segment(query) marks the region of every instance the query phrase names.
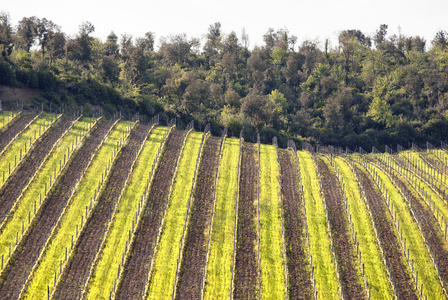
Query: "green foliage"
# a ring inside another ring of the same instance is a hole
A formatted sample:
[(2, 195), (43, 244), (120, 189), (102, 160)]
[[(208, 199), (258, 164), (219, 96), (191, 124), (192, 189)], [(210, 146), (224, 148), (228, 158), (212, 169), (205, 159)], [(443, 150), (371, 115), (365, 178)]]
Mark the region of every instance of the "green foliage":
[[(0, 16), (3, 21), (0, 48), (2, 56), (0, 63), (0, 84), (29, 86), (59, 95), (61, 103), (82, 106), (86, 103), (103, 107), (103, 111), (110, 115), (120, 111), (129, 115), (137, 112), (149, 118), (160, 111), (185, 123), (193, 119), (200, 128), (213, 121), (223, 127), (250, 127), (259, 132), (267, 126), (277, 130), (282, 139), (303, 139), (315, 143), (354, 147), (368, 144), (364, 137), (371, 136), (374, 145), (380, 148), (386, 143), (399, 143), (403, 128), (413, 128), (412, 142), (423, 145), (427, 140), (438, 143), (444, 135), (431, 134), (424, 126), (430, 121), (445, 122), (448, 116), (448, 34), (442, 30), (436, 33), (430, 45), (420, 36), (388, 36), (388, 25), (382, 24), (376, 32), (370, 36), (356, 29), (344, 30), (339, 34), (337, 47), (319, 48), (319, 42), (305, 41), (297, 47), (297, 38), (286, 29), (268, 29), (263, 38), (264, 44), (249, 50), (248, 36), (244, 33), (241, 39), (233, 32), (225, 35), (219, 22), (209, 27), (203, 46), (198, 39), (179, 34), (161, 38), (160, 47), (154, 50), (155, 34), (151, 32), (135, 39), (128, 33), (119, 38), (112, 31), (104, 42), (91, 36), (96, 27), (88, 22), (81, 24), (79, 32), (74, 37), (67, 37), (58, 26), (49, 20), (32, 17), (21, 19), (14, 32), (8, 13)], [(246, 141), (254, 141), (254, 136), (249, 136)], [(62, 96), (75, 102), (65, 101)]]
[(389, 104), (383, 99), (379, 98), (380, 97), (375, 97), (371, 103), (368, 114), (375, 122), (380, 123), (389, 127), (391, 126), (393, 119), (392, 111)]

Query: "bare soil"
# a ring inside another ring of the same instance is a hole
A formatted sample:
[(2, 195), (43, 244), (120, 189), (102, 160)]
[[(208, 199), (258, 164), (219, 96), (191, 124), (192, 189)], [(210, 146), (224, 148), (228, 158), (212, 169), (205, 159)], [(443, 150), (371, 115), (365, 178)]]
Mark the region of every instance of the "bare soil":
[(7, 129), (5, 131), (1, 132), (0, 133), (0, 154), (5, 148), (17, 134), (26, 128), (35, 117), (35, 115), (33, 114), (23, 114), (22, 112), (22, 114), (13, 120), (12, 119), (12, 124), (9, 124)]
[(281, 188), (283, 204), (285, 237), (288, 275), (288, 292), (290, 299), (312, 299), (312, 286), (310, 270), (306, 248), (306, 237), (303, 211), (303, 201), (299, 195), (298, 180), (298, 175), (296, 161), (292, 159), (291, 152), (283, 149), (279, 149), (279, 154), (281, 170)]
[(243, 143), (242, 150), (241, 168), (239, 188), (238, 219), (235, 267), (233, 299), (256, 299), (258, 286), (258, 268), (256, 248), (257, 242), (257, 229), (256, 219), (257, 213), (256, 209), (258, 170), (256, 155), (255, 144)]
[(395, 233), (393, 222), (387, 210), (386, 204), (383, 198), (373, 181), (368, 175), (356, 168), (358, 179), (365, 191), (366, 198), (372, 214), (380, 242), (383, 246), (384, 254), (387, 260), (392, 281), (394, 284), (395, 288), (401, 299), (419, 299), (412, 283), (410, 275), (405, 264), (404, 265), (405, 259), (398, 237)]
[(176, 299), (201, 299), (201, 289), (207, 253), (206, 252), (207, 237), (211, 221), (211, 217), (215, 186), (215, 178), (217, 170), (219, 150), (222, 138), (210, 137), (206, 143), (199, 169), (194, 195), (194, 199), (191, 210), (191, 214), (184, 247), (176, 294)]
[(26, 279), (43, 250), (52, 230), (57, 224), (59, 217), (70, 198), (71, 192), (83, 175), (88, 166), (90, 158), (96, 153), (98, 147), (113, 124), (112, 122), (103, 122), (97, 126), (85, 143), (72, 157), (71, 161), (63, 174), (55, 183), (55, 187), (45, 200), (31, 225), (29, 230), (25, 234), (4, 270), (0, 278), (0, 299), (16, 299), (21, 291)]
[(2, 100), (2, 108), (5, 110), (12, 110), (17, 109), (17, 103), (20, 107), (23, 101), (24, 107), (29, 107), (33, 103), (36, 98), (41, 97), (41, 93), (39, 89), (34, 89), (26, 87), (19, 87), (21, 88), (0, 85), (0, 100)]
[(350, 232), (348, 218), (345, 211), (343, 200), (343, 194), (336, 176), (329, 168), (323, 160), (319, 158), (318, 163), (321, 174), (322, 185), (326, 203), (335, 253), (338, 264), (338, 270), (342, 287), (342, 291), (346, 299), (366, 299), (365, 289), (360, 283), (360, 275), (356, 268), (357, 260), (354, 247), (350, 239)]
[(76, 244), (74, 252), (62, 274), (53, 297), (55, 299), (76, 299), (82, 292), (89, 274), (92, 265), (98, 252), (105, 235), (110, 220), (117, 204), (117, 200), (125, 186), (126, 181), (130, 175), (132, 166), (137, 157), (137, 152), (147, 137), (150, 127), (145, 125), (141, 125), (131, 132), (128, 144), (122, 149), (111, 170), (110, 176), (99, 198), (97, 203), (82, 232)]
[(154, 175), (154, 180), (150, 188), (148, 199), (144, 209), (141, 221), (135, 233), (135, 237), (131, 245), (129, 257), (125, 263), (122, 279), (118, 287), (116, 295), (116, 299), (141, 299), (144, 295), (146, 283), (150, 269), (154, 250), (158, 232), (161, 224), (163, 212), (167, 204), (167, 198), (169, 191), (170, 182), (175, 172), (176, 160), (179, 156), (185, 134), (185, 132), (176, 130), (172, 132), (168, 138), (165, 149), (159, 159), (160, 161)]
[(29, 152), (24, 160), (8, 179), (0, 190), (0, 199), (3, 199), (0, 203), (0, 223), (2, 223), (9, 215), (14, 204), (18, 199), (24, 188), (27, 186), (31, 179), (38, 170), (46, 157), (54, 145), (64, 133), (73, 121), (73, 118), (68, 117), (64, 117), (51, 127), (47, 133), (34, 145), (33, 149)]

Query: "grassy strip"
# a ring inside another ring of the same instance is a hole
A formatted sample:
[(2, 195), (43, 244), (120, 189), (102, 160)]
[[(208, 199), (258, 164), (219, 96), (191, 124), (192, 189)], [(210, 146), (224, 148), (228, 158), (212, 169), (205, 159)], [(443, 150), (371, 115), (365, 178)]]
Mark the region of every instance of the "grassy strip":
[(147, 180), (147, 175), (148, 169), (151, 169), (162, 137), (167, 128), (165, 127), (157, 127), (146, 141), (144, 145), (131, 178), (117, 209), (115, 217), (108, 234), (102, 254), (88, 284), (88, 291), (86, 297), (88, 299), (108, 299), (109, 293), (113, 288), (114, 280), (118, 271), (118, 267), (122, 258), (118, 253), (122, 252), (128, 240), (128, 233), (132, 228), (132, 221), (137, 211), (138, 207), (139, 201), (144, 193)]
[[(443, 199), (423, 180), (413, 172), (400, 172), (401, 176), (407, 179), (411, 184), (416, 192), (420, 194), (427, 204), (429, 200), (431, 203), (431, 210), (434, 214), (439, 216), (438, 220), (440, 228), (444, 233), (446, 222), (448, 219), (448, 207)], [(380, 154), (376, 156), (376, 157), (396, 170), (399, 170), (398, 166), (395, 161), (391, 158), (389, 154)]]
[[(447, 180), (446, 174), (441, 174), (437, 169), (427, 163), (422, 157), (419, 153), (412, 151), (405, 151), (398, 154), (400, 155), (398, 156), (405, 157), (404, 161), (405, 161), (407, 165), (411, 165), (410, 161), (415, 166), (416, 166), (425, 173), (424, 177), (429, 183), (434, 185), (438, 188), (440, 192), (444, 191), (445, 193), (447, 190), (446, 186)], [(407, 159), (409, 161), (406, 161), (406, 157)]]
[(54, 170), (59, 169), (58, 176), (60, 173), (60, 169), (65, 158), (68, 163), (67, 150), (71, 148), (72, 144), (77, 140), (81, 143), (81, 138), (82, 132), (88, 130), (90, 119), (83, 119), (74, 126), (55, 148), (43, 165), (40, 170), (24, 192), (22, 197), (18, 203), (11, 218), (7, 219), (5, 223), (2, 227), (2, 231), (0, 235), (0, 254), (6, 257), (9, 252), (9, 247), (10, 243), (14, 244), (22, 227), (28, 226), (39, 209), (45, 197), (45, 185), (50, 186), (50, 175), (54, 183)]
[(261, 227), (260, 231), (261, 235), (261, 269), (262, 291), (261, 295), (263, 299), (280, 299), (284, 298), (286, 294), (285, 277), (285, 269), (283, 253), (281, 214), (280, 189), (278, 177), (279, 177), (279, 169), (276, 150), (274, 146), (262, 144), (260, 147), (260, 213)]
[(448, 167), (448, 152), (442, 149), (433, 149), (429, 151), (431, 152), (440, 159), (440, 161), (444, 163), (446, 167), (447, 165)]
[(154, 259), (148, 293), (148, 299), (167, 299), (171, 297), (174, 283), (177, 264), (178, 253), (180, 246), (183, 226), (188, 205), (188, 201), (191, 190), (191, 183), (193, 179), (195, 171), (196, 161), (203, 133), (201, 132), (193, 132), (188, 137), (179, 162), (178, 170), (169, 202), (160, 238)]
[(371, 288), (370, 292), (373, 299), (391, 299), (394, 295), (389, 283), (388, 276), (383, 261), (382, 255), (376, 240), (373, 225), (366, 205), (361, 196), (361, 192), (355, 175), (346, 162), (340, 158), (336, 158), (335, 161), (339, 171), (343, 179), (348, 204), (352, 212), (351, 218), (359, 243), (359, 249), (362, 254), (361, 260), (365, 267), (365, 275)]
[(237, 187), (238, 157), (239, 159), (239, 139), (231, 138), (227, 138), (224, 145), (218, 179), (216, 195), (215, 211), (213, 220), (209, 253), (206, 274), (204, 290), (204, 298), (209, 299), (216, 299), (231, 298), (231, 293), (230, 288), (231, 282), (233, 246), (235, 210), (235, 198)]
[(102, 181), (105, 167), (109, 165), (109, 159), (113, 157), (116, 145), (122, 138), (131, 123), (127, 121), (122, 121), (117, 124), (115, 128), (111, 131), (104, 144), (99, 150), (80, 183), (77, 190), (60, 221), (58, 227), (48, 243), (40, 262), (31, 279), (26, 290), (23, 298), (30, 299), (42, 299), (46, 297), (48, 284), (51, 288), (54, 284), (54, 276), (55, 272), (60, 273), (60, 263), (66, 261), (66, 252), (70, 251), (72, 239), (74, 244), (80, 230), (79, 224), (81, 220), (85, 215), (86, 208), (91, 204), (91, 199), (97, 195), (99, 186), (98, 181)]
[(334, 260), (332, 256), (331, 242), (328, 233), (325, 215), (324, 205), (315, 164), (312, 157), (308, 152), (298, 150), (297, 154), (301, 169), (302, 184), (303, 186), (308, 228), (310, 247), (311, 253), (313, 260), (313, 264), (316, 283), (316, 288), (318, 299), (339, 299), (339, 291), (338, 282)]
[(441, 285), (425, 244), (418, 227), (411, 214), (409, 208), (395, 185), (390, 179), (382, 170), (375, 166), (373, 166), (373, 170), (377, 175), (390, 197), (390, 200), (393, 204), (393, 212), (396, 225), (399, 229), (398, 234), (405, 243), (406, 244), (405, 251), (409, 251), (409, 261), (414, 260), (414, 271), (418, 272), (419, 292), (421, 288), (420, 284), (423, 284), (423, 295), (429, 295), (434, 299), (445, 299)]
[(54, 114), (50, 114), (44, 113), (32, 122), (17, 138), (13, 143), (8, 146), (2, 154), (0, 158), (0, 177), (1, 175), (0, 187), (2, 187), (4, 183), (20, 162), (30, 150), (30, 149), (37, 139), (44, 134), (49, 127), (56, 119)]
[(6, 126), (7, 126), (10, 121), (14, 119), (14, 117), (18, 115), (18, 113), (15, 113), (11, 111), (1, 111), (0, 114), (0, 130), (1, 130)]

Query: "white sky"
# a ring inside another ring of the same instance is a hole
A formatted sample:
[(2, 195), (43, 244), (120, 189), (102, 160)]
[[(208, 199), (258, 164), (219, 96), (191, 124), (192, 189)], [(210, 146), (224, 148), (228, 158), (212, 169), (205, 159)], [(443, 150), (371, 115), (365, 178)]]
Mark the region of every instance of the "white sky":
[(9, 12), (14, 26), (23, 17), (35, 16), (48, 19), (61, 26), (63, 31), (70, 35), (77, 33), (79, 25), (85, 21), (90, 21), (96, 29), (93, 35), (104, 40), (110, 31), (114, 31), (119, 37), (125, 32), (138, 38), (148, 31), (155, 32), (157, 39), (172, 34), (185, 33), (190, 37), (203, 37), (206, 33), (209, 25), (220, 21), (224, 33), (236, 32), (239, 37), (244, 26), (249, 35), (251, 47), (263, 44), (262, 36), (271, 28), (278, 29), (286, 27), (292, 34), (298, 37), (298, 44), (307, 39), (324, 41), (328, 37), (333, 43), (337, 41), (338, 32), (347, 29), (359, 29), (366, 34), (373, 35), (381, 23), (389, 25), (388, 34), (397, 34), (400, 25), (402, 34), (409, 36), (419, 35), (425, 37), (428, 45), (438, 30), (448, 30), (448, 0), (280, 0), (270, 1), (262, 0), (254, 1), (232, 0), (196, 0), (192, 1), (170, 0), (147, 1), (127, 0), (80, 0), (74, 1), (52, 0), (0, 0), (0, 10)]

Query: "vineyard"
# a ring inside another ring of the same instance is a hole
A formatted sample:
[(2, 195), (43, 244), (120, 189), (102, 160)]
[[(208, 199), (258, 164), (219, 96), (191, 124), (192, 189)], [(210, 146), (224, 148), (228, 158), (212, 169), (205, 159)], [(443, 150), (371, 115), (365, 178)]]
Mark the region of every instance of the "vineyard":
[(351, 299), (446, 299), (448, 279), (448, 145), (443, 143), (437, 148), (428, 143), (424, 149), (414, 145), (409, 149), (386, 147), (385, 153), (373, 148), (371, 152), (304, 145), (303, 150), (296, 150), (296, 145), (290, 140), (286, 149), (279, 148), (275, 137), (270, 145), (245, 142), (244, 136), (229, 138), (225, 128), (221, 137), (212, 137), (209, 125), (202, 131), (195, 131), (193, 122), (182, 130), (176, 129), (176, 119), (162, 125), (157, 115), (148, 123), (141, 123), (136, 115), (129, 120), (117, 118), (108, 121), (100, 116), (88, 118), (79, 113), (67, 113), (62, 109), (52, 113), (0, 112), (0, 299)]

